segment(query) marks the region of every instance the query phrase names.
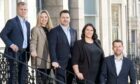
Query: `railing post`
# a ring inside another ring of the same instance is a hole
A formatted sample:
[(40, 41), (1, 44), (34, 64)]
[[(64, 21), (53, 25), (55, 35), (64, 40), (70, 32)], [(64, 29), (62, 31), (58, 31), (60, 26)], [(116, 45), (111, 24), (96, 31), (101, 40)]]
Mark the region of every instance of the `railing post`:
[(18, 84), (18, 64), (17, 59), (18, 61), (18, 54), (17, 56), (18, 53), (16, 51), (15, 55), (16, 61), (12, 59), (14, 62), (15, 67), (15, 71), (12, 72), (15, 74), (14, 77), (15, 84)]
[(30, 83), (30, 80), (27, 79), (29, 79), (28, 76), (30, 76), (29, 70), (28, 67), (28, 52), (25, 52), (25, 65), (26, 63), (25, 68), (26, 68), (25, 77), (25, 82), (26, 84)]
[[(42, 74), (47, 78), (53, 79), (53, 80), (58, 82), (62, 84), (66, 84), (65, 83), (59, 80), (54, 77), (54, 78), (47, 74), (43, 72), (38, 70), (37, 67), (37, 61), (35, 62), (36, 66), (36, 67), (29, 66), (27, 62), (26, 63), (20, 60), (18, 56), (19, 53), (14, 53), (14, 56), (10, 56), (6, 54), (4, 54), (0, 52), (0, 84), (8, 84), (9, 80), (9, 78), (11, 82), (11, 84), (18, 84), (18, 75), (19, 77), (18, 71), (19, 73), (18, 68), (19, 64), (21, 64), (27, 67), (32, 69), (31, 73), (26, 74), (28, 75), (28, 81), (24, 84), (35, 84), (35, 77), (34, 73), (36, 69), (36, 72), (38, 72)], [(44, 59), (40, 58), (39, 59), (43, 60), (47, 63), (48, 62)], [(12, 67), (13, 71), (12, 69), (13, 72), (11, 72), (11, 67)], [(8, 77), (12, 77), (12, 82), (10, 78)], [(10, 67), (9, 65), (14, 65), (12, 66)], [(9, 73), (13, 73), (12, 75)], [(64, 68), (63, 70), (65, 70)], [(27, 71), (29, 71), (28, 69)], [(4, 55), (6, 56), (3, 56)]]
[(1, 84), (5, 83), (8, 79), (8, 65), (7, 67), (8, 63), (6, 61), (5, 57), (4, 59), (4, 54), (1, 54), (0, 52), (0, 84)]

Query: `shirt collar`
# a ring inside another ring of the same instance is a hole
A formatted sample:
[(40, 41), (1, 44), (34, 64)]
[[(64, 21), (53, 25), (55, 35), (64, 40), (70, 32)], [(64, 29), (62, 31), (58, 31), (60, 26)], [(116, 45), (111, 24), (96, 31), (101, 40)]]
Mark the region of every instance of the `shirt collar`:
[(60, 24), (60, 25), (64, 31), (69, 30), (70, 30), (70, 27), (69, 26), (67, 27), (64, 26)]
[(18, 17), (20, 21), (21, 22), (25, 22), (27, 20), (19, 16)]
[(120, 61), (124, 60), (123, 59), (123, 55), (118, 56), (114, 55), (114, 59)]

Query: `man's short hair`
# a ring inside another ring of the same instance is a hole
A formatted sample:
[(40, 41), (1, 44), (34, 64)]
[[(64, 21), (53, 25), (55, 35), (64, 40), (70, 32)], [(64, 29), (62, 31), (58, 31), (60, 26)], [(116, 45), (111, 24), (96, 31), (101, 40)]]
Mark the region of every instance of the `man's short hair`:
[(112, 46), (114, 46), (114, 43), (117, 42), (121, 43), (123, 46), (123, 44), (122, 40), (117, 39), (112, 42)]
[(17, 7), (21, 5), (28, 5), (24, 2), (18, 2), (17, 5)]
[(68, 10), (62, 10), (60, 13), (60, 18), (62, 14), (62, 13), (66, 13), (70, 14)]

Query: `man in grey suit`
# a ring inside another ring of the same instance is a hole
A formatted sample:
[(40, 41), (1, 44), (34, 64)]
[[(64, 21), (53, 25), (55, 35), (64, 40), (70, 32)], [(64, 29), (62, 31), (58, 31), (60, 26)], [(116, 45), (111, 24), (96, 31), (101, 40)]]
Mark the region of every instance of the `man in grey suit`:
[(130, 79), (130, 84), (136, 84), (136, 76), (134, 66), (132, 62), (132, 60), (131, 62), (128, 58), (124, 57), (123, 52), (123, 42), (120, 40), (116, 40), (114, 41), (113, 41), (112, 45), (113, 47), (114, 55), (112, 55), (106, 58), (103, 64), (101, 72), (100, 80), (100, 84), (128, 84), (128, 75)]
[[(76, 30), (75, 30), (69, 26), (70, 21), (70, 17), (69, 12), (68, 10), (62, 10), (60, 13), (60, 25), (57, 26), (50, 31), (49, 36), (49, 41), (48, 39), (49, 43), (50, 55), (52, 63), (52, 65), (55, 70), (55, 75), (57, 79), (61, 81), (66, 83), (67, 84), (72, 84), (73, 74), (65, 74), (66, 70), (72, 71), (71, 59), (72, 51), (74, 43), (75, 42), (77, 37)], [(56, 83), (59, 84), (63, 84), (61, 83)]]

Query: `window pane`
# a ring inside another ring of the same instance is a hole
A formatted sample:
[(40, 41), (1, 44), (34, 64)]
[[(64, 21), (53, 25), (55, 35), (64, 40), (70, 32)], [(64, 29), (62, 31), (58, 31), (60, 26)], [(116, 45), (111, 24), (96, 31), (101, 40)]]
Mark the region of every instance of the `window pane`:
[(112, 40), (118, 39), (119, 37), (119, 28), (121, 28), (120, 25), (120, 21), (119, 23), (120, 19), (120, 5), (118, 4), (113, 4), (112, 7)]
[(84, 0), (84, 8), (85, 14), (96, 14), (96, 0)]
[(131, 53), (135, 55), (136, 51), (136, 30), (131, 30)]
[(88, 23), (92, 23), (95, 27), (95, 17), (93, 16), (85, 16), (85, 24)]
[(118, 26), (113, 26), (112, 33), (112, 40), (118, 39)]
[(36, 0), (37, 10), (37, 14), (40, 10), (44, 9), (44, 0)]
[(134, 43), (135, 43), (136, 32), (137, 31), (133, 30), (131, 32), (131, 42)]

